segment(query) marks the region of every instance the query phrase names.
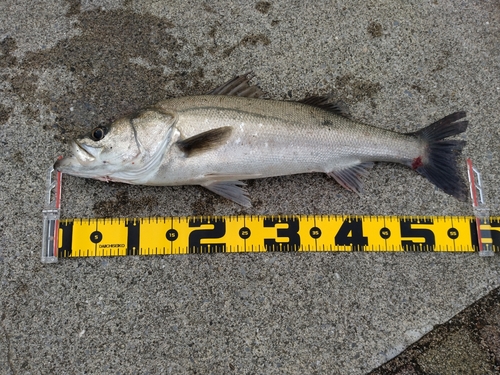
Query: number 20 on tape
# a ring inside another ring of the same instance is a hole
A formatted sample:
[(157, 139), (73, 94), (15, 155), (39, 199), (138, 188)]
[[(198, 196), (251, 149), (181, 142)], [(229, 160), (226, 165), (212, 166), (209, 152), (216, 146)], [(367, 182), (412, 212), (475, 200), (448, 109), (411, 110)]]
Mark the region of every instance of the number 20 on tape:
[[(72, 219), (59, 221), (58, 248), (58, 257), (155, 255), (202, 253), (321, 251), (421, 251), (466, 252), (478, 251), (476, 217), (445, 217), (439, 216), (419, 217), (314, 215), (308, 216), (297, 215), (293, 216), (234, 216), (212, 217), (167, 217), (132, 219)], [(490, 218), (488, 224), (480, 227), (483, 241), (491, 243), (495, 252), (500, 250), (500, 218)]]

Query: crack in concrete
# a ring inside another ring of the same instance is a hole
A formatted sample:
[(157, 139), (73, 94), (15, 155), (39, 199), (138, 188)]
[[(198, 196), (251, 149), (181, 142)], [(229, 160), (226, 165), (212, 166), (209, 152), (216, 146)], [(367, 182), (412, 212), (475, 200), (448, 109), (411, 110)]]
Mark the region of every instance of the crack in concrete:
[(10, 371), (11, 369), (12, 374), (17, 375), (17, 373), (15, 370), (14, 365), (12, 360), (11, 349), (11, 343), (10, 336), (8, 333), (7, 329), (6, 329), (4, 321), (6, 317), (5, 312), (2, 312), (1, 321), (0, 319), (1, 326), (5, 336), (7, 344), (7, 361), (9, 365)]
[[(17, 375), (12, 358), (11, 342), (11, 338), (5, 325), (6, 313), (6, 307), (5, 300), (6, 296), (2, 296), (1, 300), (0, 300), (2, 308), (0, 320), (0, 325), (3, 331), (7, 345), (7, 362), (10, 369), (10, 374)], [(0, 281), (0, 285), (4, 285), (4, 283), (8, 271), (8, 267), (7, 263), (4, 263), (5, 267), (1, 275)]]

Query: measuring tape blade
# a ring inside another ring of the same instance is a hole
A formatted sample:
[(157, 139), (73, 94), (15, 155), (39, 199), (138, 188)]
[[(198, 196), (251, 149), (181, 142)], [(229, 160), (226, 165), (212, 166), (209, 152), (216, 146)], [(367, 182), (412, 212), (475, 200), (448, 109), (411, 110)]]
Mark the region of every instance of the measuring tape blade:
[(63, 219), (59, 220), (58, 247), (58, 258), (140, 255), (166, 255), (200, 253), (298, 252), (337, 252), (344, 251), (387, 252), (426, 251), (443, 252), (475, 252), (480, 250), (477, 232), (479, 226), (482, 241), (490, 244), (494, 252), (500, 251), (500, 217), (491, 217), (487, 225), (477, 225), (475, 217), (429, 216), (424, 217), (312, 215), (270, 216), (243, 216), (199, 217), (160, 217), (129, 219), (118, 218), (96, 219)]

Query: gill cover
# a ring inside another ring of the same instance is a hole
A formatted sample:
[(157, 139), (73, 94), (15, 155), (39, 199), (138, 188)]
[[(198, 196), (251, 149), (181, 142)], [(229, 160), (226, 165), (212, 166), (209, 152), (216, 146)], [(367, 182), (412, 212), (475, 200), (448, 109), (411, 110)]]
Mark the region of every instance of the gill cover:
[(169, 135), (178, 120), (178, 116), (175, 112), (157, 108), (150, 108), (141, 111), (130, 118), (130, 123), (131, 123), (137, 145), (141, 154), (150, 156), (156, 154), (164, 145), (164, 141), (169, 140), (170, 139)]
[(134, 135), (135, 145), (138, 151), (137, 157), (128, 163), (124, 163), (122, 167), (111, 176), (111, 180), (133, 183), (138, 183), (147, 178), (157, 170), (161, 162), (166, 149), (171, 142), (172, 136), (174, 132), (178, 117), (175, 112), (156, 108), (150, 108), (141, 111), (128, 119)]

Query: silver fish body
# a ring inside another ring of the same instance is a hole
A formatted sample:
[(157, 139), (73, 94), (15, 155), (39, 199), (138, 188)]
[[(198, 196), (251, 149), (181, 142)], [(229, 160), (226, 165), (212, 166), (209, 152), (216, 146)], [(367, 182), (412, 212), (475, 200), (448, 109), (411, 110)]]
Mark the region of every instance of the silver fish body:
[(157, 173), (151, 177), (151, 184), (165, 185), (174, 184), (204, 184), (211, 178), (234, 180), (233, 176), (246, 179), (315, 172), (336, 172), (369, 161), (411, 161), (423, 152), (424, 144), (418, 139), (377, 128), (360, 124), (323, 110), (300, 103), (224, 96), (197, 96), (185, 98), (174, 99), (159, 103), (158, 108), (174, 109), (179, 117), (170, 145), (184, 138), (189, 138), (210, 130), (225, 127), (232, 128), (229, 137), (218, 147), (186, 157), (180, 148), (170, 147)]
[[(465, 188), (457, 170), (456, 158), (464, 142), (443, 139), (464, 131), (467, 125), (465, 121), (455, 122), (466, 115), (460, 112), (448, 116), (415, 134), (402, 134), (358, 123), (338, 114), (338, 107), (327, 103), (324, 97), (311, 98), (302, 102), (276, 101), (243, 96), (231, 96), (226, 94), (197, 96), (169, 99), (141, 111), (132, 116), (118, 120), (109, 127), (96, 127), (91, 135), (78, 140), (73, 145), (73, 156), (56, 162), (55, 168), (64, 173), (107, 181), (115, 181), (133, 184), (170, 186), (175, 185), (201, 185), (216, 193), (245, 206), (251, 205), (241, 180), (314, 172), (328, 173), (346, 188), (359, 193), (362, 188), (360, 178), (375, 161), (397, 162), (410, 166), (447, 192), (463, 200), (465, 195)], [(249, 78), (240, 75), (239, 92), (246, 91), (258, 96), (247, 83)]]

